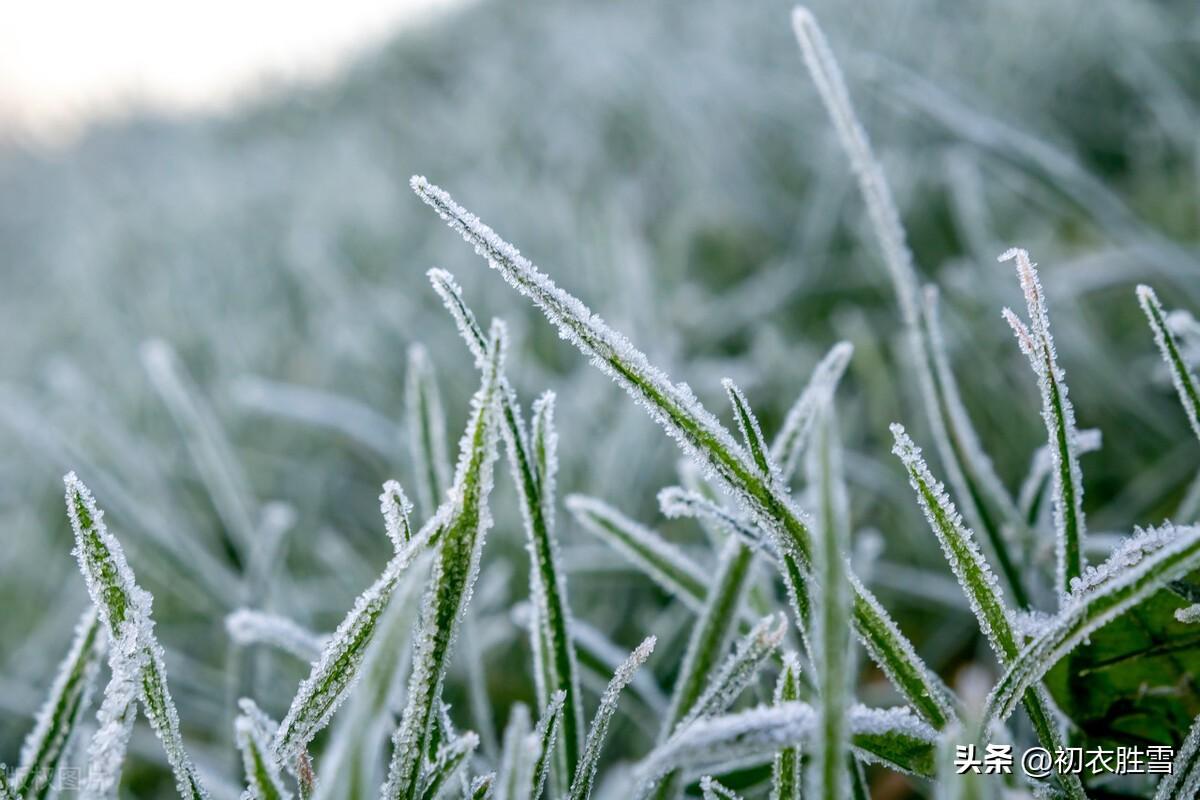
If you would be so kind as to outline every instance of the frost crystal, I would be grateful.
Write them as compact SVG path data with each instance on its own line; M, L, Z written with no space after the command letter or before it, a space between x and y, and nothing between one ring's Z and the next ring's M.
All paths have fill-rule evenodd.
M1178 622L1186 624L1193 624L1200 623L1200 604L1194 604L1189 606L1183 607L1175 610L1174 617Z
M393 480L389 480L383 484L383 491L379 498L381 511L384 518L386 531L393 544L394 550L397 554L409 543L412 535L409 518L413 508L412 503L408 499L399 483Z
M1170 371L1176 390L1183 405L1193 432L1200 438L1200 394L1195 377L1181 352L1178 344L1165 318L1164 311L1153 289L1145 285L1139 285L1136 290L1139 302L1151 325L1156 343Z

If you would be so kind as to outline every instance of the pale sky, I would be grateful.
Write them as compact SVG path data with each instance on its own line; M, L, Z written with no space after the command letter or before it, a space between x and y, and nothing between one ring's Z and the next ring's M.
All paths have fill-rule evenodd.
M0 4L0 129L53 138L67 136L90 118L118 112L132 103L176 110L195 110L222 106L253 92L266 79L318 79L336 68L349 52L384 39L408 20L432 13L458 0L212 0L179 2L162 0L3 0Z

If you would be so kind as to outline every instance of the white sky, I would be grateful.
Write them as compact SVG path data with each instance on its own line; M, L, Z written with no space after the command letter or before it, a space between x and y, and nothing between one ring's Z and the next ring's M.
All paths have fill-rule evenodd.
M349 52L385 38L406 20L452 4L455 0L101 0L0 0L0 129L56 138L68 134L91 117L118 112L132 103L185 110L216 107L252 92L264 79L317 78L334 69Z

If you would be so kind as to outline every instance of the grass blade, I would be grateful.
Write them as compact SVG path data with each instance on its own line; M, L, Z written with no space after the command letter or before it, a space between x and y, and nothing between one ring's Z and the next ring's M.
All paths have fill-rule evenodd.
M478 746L480 737L469 731L442 747L429 769L419 796L421 800L435 800L444 786L458 771Z
M537 740L537 755L530 772L531 780L527 796L529 800L538 800L543 792L551 766L551 754L554 753L563 716L566 693L560 690L553 694L533 733Z
M683 728L699 719L722 713L732 706L738 697L752 682L768 659L776 652L783 640L786 632L786 617L780 613L763 619L745 636L738 642L734 652L713 672L703 693L676 728Z
M571 632L572 620L558 542L554 533L555 479L557 468L557 434L553 424L554 394L547 391L534 403L532 439L525 436L523 418L516 395L505 376L499 376L502 426L511 473L518 490L531 564L530 587L536 615L531 630L533 649L538 658L539 701L546 705L554 691L564 691L562 748L559 768L564 785L576 769L583 744L583 722L578 665ZM431 269L429 278L477 360L484 358L488 346L476 318L463 299L461 290L449 272Z
M1076 445L1077 436L1074 412L1068 394L1063 370L1059 367L1050 328L1046 302L1037 272L1026 251L1014 247L1002 255L1000 261L1015 260L1030 317L1028 328L1008 308L1004 309L1004 315L1016 334L1022 350L1029 359L1037 377L1054 470L1053 477L1059 593L1069 594L1071 581L1081 575L1085 564L1083 549L1086 525L1082 504L1083 489Z
M709 580L703 569L675 546L650 529L634 521L601 500L583 495L573 494L565 498L565 506L582 526L621 554L669 593L697 612L702 612L705 605Z
M243 608L233 612L226 617L225 624L226 630L232 640L240 646L267 645L288 653L305 662L312 662L319 659L327 642L327 637L313 633L290 619L272 613Z
M808 443L816 413L832 394L843 376L853 354L853 345L844 341L836 344L821 360L813 370L808 383L787 413L783 425L771 444L770 452L773 462L779 465L781 478L786 483L790 483Z
M1200 438L1200 391L1195 377L1180 351L1178 343L1167 322L1165 312L1153 289L1145 285L1139 285L1136 290L1138 299L1152 329L1155 341L1170 371L1174 385L1187 415L1188 420L1194 433Z
M390 480L383 484L383 491L379 497L381 512L385 521L385 530L393 545L394 552L399 553L410 543L412 536L410 519L413 507L398 481Z
M150 611L151 596L138 586L118 541L107 529L100 510L86 487L72 472L64 477L67 510L76 540L75 552L90 595L109 634L111 678L101 710L100 728L93 740L93 755L104 761L101 774L115 783L133 719L132 700L135 686L150 723L162 745L172 769L180 795L188 800L207 800L208 796L183 745L177 712L167 686L162 651L154 635Z
M772 783L770 800L799 800L801 793L801 755L799 746L794 744L779 749L774 758L772 769ZM793 651L784 656L783 668L778 677L773 700L777 706L800 700L800 666L798 657Z
M655 637L651 636L643 640L616 672L603 695L590 727L582 759L574 776L568 795L568 800L589 800L594 783L597 766L610 722L616 711L621 692L653 651L656 641Z
M1200 789L1200 718L1196 719L1173 761L1170 774L1160 780L1155 795L1155 800L1183 800L1196 797Z
M471 782L468 793L470 800L490 800L494 792L496 773L493 772L475 777Z
M1125 542L1102 564L1087 571L1049 628L1023 649L1018 657L1012 661L991 694L983 720L985 726L1008 718L1026 689L1037 684L1049 670L1090 634L1135 606L1171 582L1181 579L1200 565L1200 526L1168 526L1142 531Z
M406 373L405 406L410 452L417 474L418 498L426 515L431 516L435 513L449 485L449 458L446 442L447 438L444 410L433 369L426 349L421 344L413 344L408 351L408 368Z
M14 777L16 795L27 800L46 797L50 791L59 767L70 747L80 719L90 703L103 646L100 621L94 606L89 606L77 624L72 645L59 667L47 698L37 716L35 724L25 740L21 750L20 765Z
M478 364L484 372L481 385L472 401L471 415L460 444L459 463L446 507L444 531L440 536L431 579L424 598L409 682L408 701L393 738L393 754L382 796L388 800L412 800L416 799L423 760L428 752L453 642L478 572L481 551L491 520L487 506L496 454L495 406L504 346L503 325L494 322L490 342L490 362Z
M848 616L850 593L845 574L850 535L849 509L843 479L840 448L832 402L826 402L816 425L815 441L808 458L809 485L814 487L818 500L818 535L814 542L814 572L819 588L819 595L813 609L809 628L820 703L817 709L819 734L815 737L813 762L810 768L808 783L813 797L844 797L849 794L850 774L847 768L850 745L845 713L853 701L854 672L852 642L845 620Z
M0 770L0 800L18 800L18 796L14 792L8 778L7 769Z
M784 488L765 479L725 429L698 403L687 385L673 383L624 337L603 323L576 298L562 290L489 227L454 202L446 192L415 176L411 184L418 195L470 243L511 285L534 302L563 335L640 402L686 453L711 470L734 492L749 513L772 531L780 548L794 550L794 575L800 594L811 549L811 533ZM901 678L898 688L922 716L939 728L955 716L943 688L880 605L856 582L855 622L868 650L889 676Z
M496 800L515 800L521 796L519 783L521 767L522 746L531 729L528 707L521 703L516 703L510 709L509 718L504 731L495 792Z
M988 566L970 530L966 528L940 482L933 477L918 449L900 425L894 423L891 428L895 441L893 451L902 461L919 502L951 568L957 579L983 632L1003 667L1018 658L1023 640L1014 625L1012 616L1006 605L997 579ZM1040 744L1052 753L1062 746L1054 714L1046 695L1035 687L1025 691L1023 700ZM1069 797L1084 798L1083 789L1076 775L1063 774L1058 779Z
M235 723L236 743L241 754L248 787L248 795L255 800L290 800L291 794L286 788L271 747L271 742L275 734L274 726L251 700L243 698L240 702L242 714L238 716Z
M355 685L376 630L388 607L392 597L408 569L436 535L448 524L444 515L435 515L417 535L394 556L378 579L356 599L355 603L323 648L308 677L300 685L274 739L271 752L283 764L291 765L300 757L317 733L324 728Z
M763 475L777 479L776 471L771 462L770 452L757 419L744 395L730 378L722 379L722 385L726 392L734 412L736 422L744 445L754 463Z
M740 795L722 784L711 776L706 776L701 777L700 786L704 800L744 800Z

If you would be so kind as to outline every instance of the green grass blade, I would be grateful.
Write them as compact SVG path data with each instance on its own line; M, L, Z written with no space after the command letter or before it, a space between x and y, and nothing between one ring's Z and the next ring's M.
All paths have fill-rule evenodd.
M495 796L496 800L515 800L522 795L519 784L523 743L531 731L531 725L528 708L523 703L515 703L510 709L508 721L503 734L500 760L498 765Z
M555 475L557 468L557 434L553 425L554 395L548 391L534 403L532 438L525 435L523 416L515 393L505 376L501 375L499 389L502 427L511 473L518 492L531 562L530 587L535 609L535 623L530 630L538 665L539 700L544 706L555 691L565 692L562 723L563 735L559 768L564 784L577 768L583 742L583 716L580 695L579 670L571 633L572 620L558 542L554 533ZM475 316L466 304L458 285L447 271L430 270L429 278L477 360L484 359L488 346Z
M283 764L292 765L305 750L314 737L324 728L355 685L379 623L385 614L393 595L408 570L436 534L448 525L446 514L439 514L429 521L419 533L394 556L378 579L360 595L322 650L309 675L300 685L274 739L271 752Z
M19 767L14 778L16 795L27 799L47 797L63 759L70 747L80 719L90 703L103 646L100 621L94 606L89 606L77 624L72 645L59 667L47 698L37 716L35 725L26 738L22 747Z
M846 576L850 534L849 511L842 470L840 446L832 402L826 404L816 425L815 440L809 452L808 466L809 482L818 497L818 534L814 542L814 572L819 590L809 626L819 698L818 713L819 734L815 738L813 760L807 779L813 797L847 797L850 787L848 765L850 738L845 715L852 702L855 675L851 634L844 621L849 617L850 593Z
M418 498L427 517L433 515L443 499L449 484L449 456L447 450L447 436L444 410L433 369L426 349L419 343L408 348L408 366L406 375L405 408L411 458L417 474Z
M630 342L591 313L581 301L562 290L489 227L454 202L448 194L420 177L412 178L412 189L519 291L531 299L563 335L644 406L654 419L673 437L685 453L707 467L731 489L748 512L768 525L780 549L793 551L797 568L807 567L811 553L811 536L807 523L783 487L762 477L750 458L711 414L700 405L687 385L671 383ZM867 647L889 675L904 675L905 681L899 688L920 714L939 728L954 716L938 681L879 605L869 603L856 584L855 623ZM795 577L806 577L799 568Z
M388 800L415 800L423 761L428 752L453 642L478 572L482 546L491 521L487 506L497 446L495 418L499 378L504 349L503 325L494 322L490 342L490 361L486 364L480 388L473 399L470 418L460 444L460 458L447 509L444 530L439 539L431 579L424 598L409 682L408 701L393 739L393 754L382 796Z
M529 800L538 800L543 792L551 766L551 756L555 751L559 731L564 714L564 704L566 693L560 690L553 694L533 733L537 740L537 754L530 771L531 780L527 796Z
M1078 583L1076 592L1067 597L1063 607L1049 628L1023 649L1018 657L1012 661L991 694L983 720L984 726L1008 718L1027 689L1037 684L1048 671L1088 636L1172 582L1181 579L1200 565L1200 526L1169 526L1143 531L1120 546L1103 564L1089 569Z
M801 754L799 746L794 744L779 749L775 755L772 767L772 783L770 800L799 800L801 793ZM773 699L775 704L779 705L800 700L800 664L796 653L791 652L785 655L782 669L777 680Z
M242 712L235 721L235 740L241 754L248 787L247 795L255 800L288 800L291 796L285 785L270 744L275 733L274 726L250 699L241 699L240 704Z
M737 516L733 511L696 491L677 486L669 486L659 491L657 498L661 513L668 518L691 518L699 520L722 532L721 541L725 541L731 535L738 537L743 543L755 550L765 550L774 559L779 558L771 542L760 529Z
M479 737L474 733L468 732L442 747L434 761L429 768L419 795L420 800L435 800L444 786L458 771L479 745Z
M1070 593L1071 581L1080 576L1086 564L1083 551L1086 523L1082 506L1083 489L1076 444L1077 436L1074 412L1065 383L1065 374L1058 364L1043 290L1037 272L1026 251L1014 247L1002 255L1000 261L1015 260L1030 319L1028 327L1009 309L1004 309L1004 315L1016 334L1020 347L1029 359L1038 380L1053 466L1053 476L1059 592L1063 595Z
M1172 379L1194 434L1200 437L1200 391L1195 377L1179 349L1179 345L1166 320L1166 314L1153 289L1145 285L1139 285L1136 290L1138 299L1152 329L1155 341L1170 371Z
M601 691L612 674L628 655L599 630L580 620L575 620L572 631L581 669L591 677L597 679ZM670 701L652 675L639 670L626 690L652 712L656 720L661 719L668 707Z
M711 776L706 775L701 778L700 784L703 800L744 800L740 795L722 784Z
M722 383L734 412L736 422L744 445L754 463L764 476L774 476L775 470L771 461L770 452L759 423L743 393L730 378L725 378Z
M399 553L410 543L413 533L411 529L410 518L413 507L399 482L390 480L384 483L382 492L379 498L381 512L385 521L385 530L393 545L394 552Z
M839 342L825 355L813 370L808 383L787 413L783 425L771 443L770 453L773 462L779 466L782 481L790 483L808 443L816 413L832 394L843 376L853 354L853 345L848 342Z
M705 605L709 580L702 568L675 546L650 529L631 519L601 500L583 495L573 494L566 497L564 502L566 507L585 530L591 532L626 558L666 591L695 611L702 612Z
M704 691L676 728L682 728L700 719L716 715L729 709L747 687L751 685L760 670L781 645L787 629L786 618L782 613L765 617L747 634L739 640L733 653L712 671Z
M589 800L594 783L600 755L612 718L615 714L621 692L653 651L656 641L655 637L651 636L643 640L616 672L603 695L588 732L584 753L573 779L568 794L568 800Z
M90 492L72 472L64 478L67 510L76 540L75 551L91 597L109 634L111 678L101 710L101 729L92 741L101 751L118 742L116 750L93 753L109 760L102 774L115 780L119 775L119 762L112 764L111 759L122 758L133 716L130 703L135 685L148 719L162 745L172 769L180 795L188 800L207 800L208 796L183 745L177 712L167 686L162 651L154 635L150 611L151 596L138 586L118 541L109 531Z
M1194 723L1172 762L1170 774L1160 780L1155 795L1155 800L1185 800L1196 797L1200 790L1200 716Z
M900 425L894 423L891 428L895 441L893 452L901 459L921 506L950 566L966 597L981 629L1003 667L1018 658L1023 640L1014 626L1012 615L1005 603L998 580L987 564L970 530L966 527L943 487L932 475L918 449ZM1053 711L1044 693L1034 688L1024 693L1024 702L1035 732L1042 746L1053 753L1062 746ZM1084 793L1077 775L1061 775L1060 782L1069 797L1082 798Z
M490 800L494 792L496 773L492 772L475 777L471 782L468 793L470 800Z

